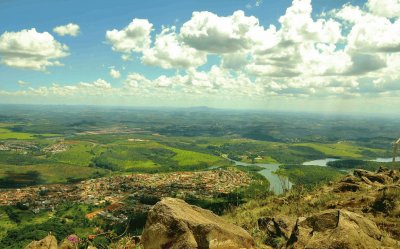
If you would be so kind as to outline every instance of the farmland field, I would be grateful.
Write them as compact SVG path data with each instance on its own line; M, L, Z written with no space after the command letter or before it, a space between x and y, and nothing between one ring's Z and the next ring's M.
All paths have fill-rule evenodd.
M0 180L6 180L13 175L28 183L62 183L109 174L117 174L133 172L146 172L150 173L189 170L203 170L213 166L228 166L232 164L228 159L250 163L300 164L307 161L332 157L343 159L370 159L390 156L391 147L389 138L397 125L396 121L386 121L385 128L370 120L342 118L340 123L356 128L344 130L336 133L337 137L328 136L335 127L335 121L310 115L303 118L297 116L296 127L291 124L291 114L271 114L232 112L221 113L210 110L167 110L163 111L153 110L106 109L94 108L89 112L81 112L79 107L57 110L50 115L28 107L14 110L10 106L12 115L3 117L0 121ZM320 126L309 126L313 122L318 122ZM370 131L362 134L358 130L366 130ZM34 175L33 181L28 179Z
M61 152L59 153L55 153L50 156L50 159L58 162L72 165L83 166L88 166L94 156L100 153L103 150L94 144L82 141L68 141L65 143L67 147L66 151Z
M9 124L4 123L0 124L0 140L15 139L24 140L28 140L35 139L35 137L54 137L59 136L58 134L54 134L44 133L37 134L21 132L15 132L7 128L10 124Z

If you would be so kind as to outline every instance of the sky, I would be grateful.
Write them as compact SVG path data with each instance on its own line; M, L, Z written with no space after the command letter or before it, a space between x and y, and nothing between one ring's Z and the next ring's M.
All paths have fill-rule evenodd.
M400 0L278 0L188 0L166 1L159 0L137 1L128 0L116 1L40 0L0 0L0 104L51 104L74 105L78 104L132 106L166 106L177 107L206 106L220 108L331 112L388 113L397 114L400 102Z

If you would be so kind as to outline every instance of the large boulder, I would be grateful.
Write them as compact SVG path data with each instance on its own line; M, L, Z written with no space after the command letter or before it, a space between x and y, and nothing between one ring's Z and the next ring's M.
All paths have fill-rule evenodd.
M174 249L254 249L255 245L253 238L243 229L227 222L218 216L207 210L202 209L198 207L190 205L180 199L166 198L159 202L150 210L142 237L142 242L144 249L161 249L165 248Z
M28 245L24 248L27 249L58 249L57 240L53 235L48 235L43 239L39 241L33 241Z
M293 248L324 249L337 248L350 249L355 248L359 249L376 248L396 248L396 246L400 246L393 240L384 236L375 223L363 216L346 210L328 210L311 216L306 218L299 218L295 227L287 244L287 248Z

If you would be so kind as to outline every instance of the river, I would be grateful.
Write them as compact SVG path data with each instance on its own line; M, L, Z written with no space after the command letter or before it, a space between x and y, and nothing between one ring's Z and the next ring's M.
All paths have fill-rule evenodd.
M258 172L258 173L262 175L269 181L270 185L270 189L274 194L279 195L283 193L287 190L292 188L293 184L289 181L288 177L279 175L274 173L279 169L280 164L270 164L254 163L254 164L231 160L235 165L242 166L258 166L264 169ZM324 158L326 159L321 159L304 162L303 165L310 165L317 166L326 167L328 162L335 161L341 159L329 158ZM393 158L378 158L369 161L382 162L391 162ZM400 157L396 157L396 161L400 161Z
M286 176L281 176L274 173L275 171L279 169L280 164L267 164L255 163L253 164L236 161L233 161L236 165L241 166L258 166L264 169L258 172L258 173L262 175L269 181L270 185L270 189L274 194L279 195L285 192L285 190L286 190L290 189L293 185Z

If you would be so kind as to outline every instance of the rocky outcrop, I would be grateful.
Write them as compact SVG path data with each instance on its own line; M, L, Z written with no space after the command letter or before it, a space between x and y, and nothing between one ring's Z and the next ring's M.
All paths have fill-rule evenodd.
M356 248L360 249L375 248L395 248L400 245L395 241L389 238L384 236L380 230L374 222L363 216L346 210L329 210L304 218L299 218L294 228L290 238L287 244L287 248L298 248L321 249L340 248L347 249Z
M262 217L258 219L258 228L266 234L266 237L264 241L264 244L268 245L274 248L281 248L289 238L294 227L296 223L296 218L285 216L279 216L275 217Z
M354 176L355 176L362 179L362 178L366 178L367 179L371 182L376 182L382 184L389 184L393 183L393 178L388 175L389 173L390 175L390 171L377 171L381 173L376 173L361 169L357 169L353 171Z
M269 237L275 238L282 237L286 239L288 239L290 235L292 229L295 224L295 218L294 220L287 217L263 217L258 219L258 225L259 229L264 231L268 233Z
M384 167L380 167L377 172L373 172L361 169L355 169L352 175L347 175L340 181L335 185L334 192L356 192L360 190L364 187L368 187L375 186L381 187L389 185L399 185L400 177L399 172L395 170L390 170Z
M202 209L196 206L192 206L181 200L172 198L166 198L159 202L150 210L142 237L142 244L145 249L161 249L163 248L176 249L255 249L255 243L251 236L243 229L227 222L218 216L207 210Z
M334 191L337 192L350 192L348 191L354 192L358 192L356 191L360 190L360 186L359 184L343 182L339 182L341 183L338 183Z
M24 248L26 249L58 249L58 245L57 240L54 235L48 235L43 239L39 241L34 241L29 244L29 245Z
M79 237L76 235L71 235L62 241L60 245L59 246L56 237L50 234L43 239L39 241L35 241L31 242L28 246L25 247L25 249L74 249L78 248ZM95 249L97 248L90 245L86 248L89 249Z

